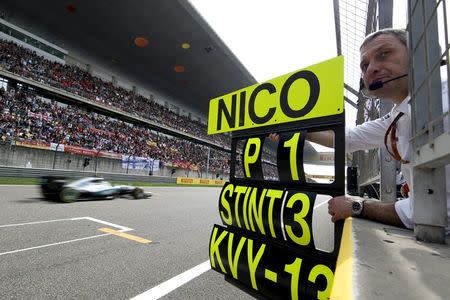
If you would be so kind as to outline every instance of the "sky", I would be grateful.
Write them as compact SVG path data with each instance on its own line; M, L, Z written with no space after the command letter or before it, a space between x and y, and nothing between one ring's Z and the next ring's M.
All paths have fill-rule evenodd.
M255 78L259 83L337 56L334 23L333 0L317 0L311 1L289 0L233 0L220 1L208 0L189 0L219 36Z

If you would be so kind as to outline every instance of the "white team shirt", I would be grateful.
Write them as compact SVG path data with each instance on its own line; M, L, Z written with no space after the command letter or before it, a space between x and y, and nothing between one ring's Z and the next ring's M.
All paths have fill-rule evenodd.
M397 145L398 151L402 159L410 161L411 160L409 148L409 143L411 128L411 117L410 108L408 104L410 97L408 96L399 105L395 105L388 114L375 120L364 123L353 128L346 128L346 152L353 152L359 150L367 150L384 147L384 139L386 131L398 113L403 112L404 114L398 121L396 135L398 139ZM410 197L400 200L395 203L395 209L400 219L406 227L412 229L414 225L412 213L412 205L413 201L412 194L412 163L401 164L401 170L411 191ZM450 165L446 165L447 188L447 220L448 218L447 234L450 234ZM390 143L387 144L390 148Z

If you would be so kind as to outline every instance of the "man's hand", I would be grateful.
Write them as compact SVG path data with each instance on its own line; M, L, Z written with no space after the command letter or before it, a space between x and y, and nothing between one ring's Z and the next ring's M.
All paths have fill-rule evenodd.
M319 144L326 147L333 148L334 146L334 132L330 130L326 131L314 132L307 132L306 136L306 140ZM278 133L270 133L268 137L271 141L278 142L280 138L280 137Z
M352 214L352 205L354 200L357 200L352 197L344 196L339 196L333 198L329 200L328 205L328 212L332 217L332 219L331 219L333 223L339 220L344 219L351 216Z
M280 137L279 136L277 133L273 133L269 134L268 138L274 142L278 142Z
M328 212L332 217L332 222L335 222L339 220L344 219L352 215L352 207L353 201L360 201L365 200L364 205L364 209L359 217L370 220L390 225L405 227L397 213L395 209L395 203L384 203L377 200L368 200L360 197L354 196L351 197L347 196L339 196L334 198L333 198L328 201Z

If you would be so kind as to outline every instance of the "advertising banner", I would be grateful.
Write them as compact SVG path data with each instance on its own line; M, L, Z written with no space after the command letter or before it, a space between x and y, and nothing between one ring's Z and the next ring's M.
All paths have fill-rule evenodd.
M63 152L64 152L65 146L64 144L51 143L50 146L50 150L54 151Z
M146 157L141 157L125 155L122 155L122 169L145 170L159 171L160 160L158 160Z
M65 145L64 148L64 152L69 153L83 155L92 156L96 156L97 152L96 150L92 150L70 145Z
M227 181L221 180L206 179L198 178L178 177L177 178L177 184L184 184L203 185L210 185L223 186L226 182Z
M50 150L50 144L48 143L37 141L28 140L25 140L21 141L16 141L15 144L16 146L20 146L25 147L37 149Z
M115 159L120 159L118 160L122 159L122 154L108 152L104 151L101 151L98 153L98 157L108 158Z

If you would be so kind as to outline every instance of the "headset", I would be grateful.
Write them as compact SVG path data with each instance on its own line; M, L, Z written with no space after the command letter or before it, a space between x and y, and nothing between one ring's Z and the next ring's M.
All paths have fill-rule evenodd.
M376 81L372 83L368 86L368 90L371 91L373 91L382 88L384 84L385 84L392 81L400 79L404 77L408 76L408 73L401 75L385 81ZM363 78L360 78L360 90L364 97L368 98L372 98L370 96L366 94L366 88L364 83Z
M382 88L384 84L395 80L400 79L409 75L406 73L404 74L385 81L376 81L372 83L368 86L368 90L371 91L373 91ZM363 78L360 78L360 90L364 97L368 98L372 98L372 97L366 94L366 88L364 83ZM443 59L440 63L440 66L443 66L447 64L447 60Z

